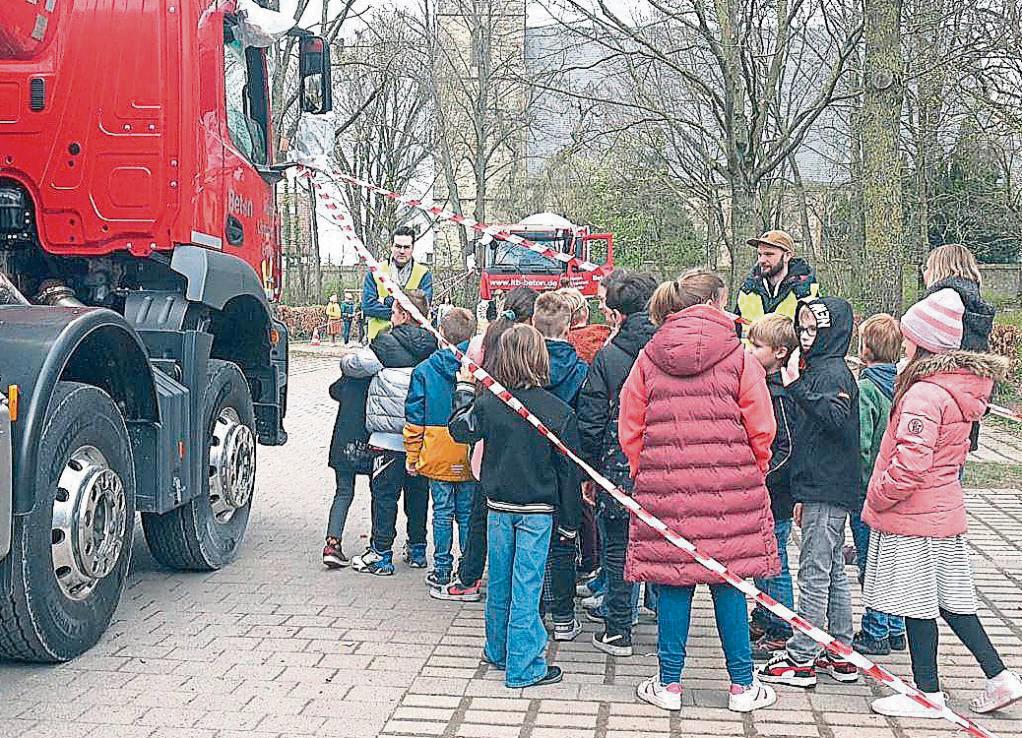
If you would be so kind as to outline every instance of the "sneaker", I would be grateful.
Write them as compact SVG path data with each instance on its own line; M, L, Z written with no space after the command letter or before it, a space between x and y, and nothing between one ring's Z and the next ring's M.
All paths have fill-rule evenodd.
M586 619L592 622L601 623L605 623L606 614L605 610L601 607L595 608L584 608L584 612Z
M577 619L573 618L571 622L562 623L554 622L554 627L553 638L557 641L573 641L582 631L582 625Z
M344 568L350 565L351 560L345 556L338 539L331 537L327 537L323 552L323 563L327 568L332 569Z
M935 709L924 706L910 697L900 694L897 694L875 700L869 705L873 711L878 714L893 717L935 719L941 718L941 713ZM937 693L923 693L928 700L941 707L945 707L945 695L940 692Z
M859 675L857 667L849 661L840 658L826 652L824 652L816 659L815 666L816 670L827 673L833 680L843 683L852 683L858 681Z
M465 585L456 579L445 586L435 587L431 587L428 594L435 599L447 601L472 602L477 602L481 600L480 586L479 582L469 585Z
M525 686L525 688L546 686L556 684L562 681L563 673L560 667L554 666L549 666L546 675L539 680L531 684Z
M984 692L979 696L970 702L970 710L981 714L1003 709L1022 699L1022 678L1016 673L1006 670L995 677L987 680Z
M861 654L883 656L889 655L891 651L890 643L888 638L875 638L862 631L855 633L852 643L852 648Z
M640 682L636 689L636 695L640 700L669 711L677 711L681 710L682 689L680 683L674 683L667 685L661 684L658 674Z
M449 584L451 580L451 573L447 572L438 572L434 570L429 572L425 578L425 581L428 586L432 588L442 588Z
M580 602L583 608L590 609L595 609L601 607L604 601L604 595L600 594L595 594L583 598Z
M612 634L605 630L598 634L594 634L592 640L593 644L597 649L614 656L623 657L629 657L633 655L633 649L630 635L620 634Z
M366 569L370 566L382 560L383 556L370 546L360 555L356 555L350 559L350 563L353 569L357 571L362 571Z
M405 548L404 560L409 564L410 568L426 569L428 565L426 554L426 544L407 544Z
M506 671L506 665L496 663L488 658L486 657L485 652L481 657L481 662L488 665L492 668L499 671Z
M777 701L777 696L775 691L767 685L763 684L754 678L753 682L750 686L731 685L729 693L728 709L735 712L745 713L770 706Z
M587 598L595 595L589 586L589 582L576 582L575 593L576 597Z
M905 634L889 634L888 639L891 652L903 652L907 650L907 640Z
M786 650L775 654L766 664L758 668L755 675L761 681L767 683L776 683L805 688L815 687L817 683L817 674L812 662L798 662L791 658Z
M352 566L357 572L383 576L391 576L395 574L395 569L392 558L392 552L388 551L383 553L377 552L370 548L365 554L352 560ZM357 560L361 565L356 565Z
M752 644L752 650L753 660L759 662L766 662L773 658L775 653L786 650L787 638L770 635L764 635L757 641Z

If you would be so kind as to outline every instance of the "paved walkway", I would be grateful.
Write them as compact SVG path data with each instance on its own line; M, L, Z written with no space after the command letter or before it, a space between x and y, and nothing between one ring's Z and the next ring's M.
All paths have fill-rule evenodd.
M727 711L723 663L706 592L697 595L685 682L685 708L673 716L635 701L635 684L656 671L654 625L639 626L637 656L625 660L608 657L589 646L593 625L574 643L551 645L550 656L567 671L562 685L525 691L504 689L500 676L478 661L483 642L482 604L440 603L427 596L421 573L399 564L397 577L385 578L323 570L318 558L334 480L324 461L335 409L325 390L335 376L334 359L295 358L288 423L292 440L285 448L262 449L256 505L242 557L227 570L211 574L173 573L157 568L140 539L136 542L134 572L115 622L98 648L71 664L53 667L0 664L0 736L48 736L216 738L430 736L477 738L652 738L656 736L803 736L837 738L948 736L954 728L942 722L894 721L870 714L866 702L883 691L866 681L847 687L824 678L812 692L781 687L777 706L743 717ZM974 558L988 628L1010 666L1022 669L1022 493L1002 491L970 493ZM961 709L982 685L980 670L945 630L941 654L942 672L954 705ZM344 547L353 554L363 549L368 525L367 488L360 486ZM1022 708L982 722L1003 736L1022 738ZM907 655L881 659L903 677L909 674Z

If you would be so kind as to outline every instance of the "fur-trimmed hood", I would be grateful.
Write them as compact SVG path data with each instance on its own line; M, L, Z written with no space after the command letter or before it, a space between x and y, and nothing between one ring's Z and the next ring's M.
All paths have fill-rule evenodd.
M898 395L899 400L913 384L922 382L934 384L942 388L952 396L966 418L973 421L979 420L985 412L994 382L1002 380L1007 374L1010 361L1006 358L994 354L958 350L932 356L907 365L899 382L904 389Z

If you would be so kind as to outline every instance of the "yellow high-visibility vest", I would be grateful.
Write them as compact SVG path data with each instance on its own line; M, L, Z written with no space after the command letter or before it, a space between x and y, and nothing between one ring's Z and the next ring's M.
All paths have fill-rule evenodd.
M414 262L408 282L402 288L407 290L417 289L428 270L427 266ZM389 320L371 317L368 320L368 337L370 341L380 332L389 328L391 324ZM374 273L374 280L376 287L379 301L381 302L391 294L378 275Z

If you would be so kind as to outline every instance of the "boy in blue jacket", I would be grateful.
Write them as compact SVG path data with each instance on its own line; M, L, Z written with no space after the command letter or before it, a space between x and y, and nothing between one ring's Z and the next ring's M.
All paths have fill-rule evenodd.
M550 383L544 388L575 410L578 404L579 393L588 375L589 366L578 357L574 347L567 340L572 314L572 305L564 295L553 292L541 294L536 300L532 321L534 326L544 338L550 361ZM574 537L568 538L553 536L551 542L544 588L543 607L552 617L554 628L553 640L564 641L574 640L583 628L574 615L575 569L577 541Z
M434 570L426 577L427 584L432 587L443 587L450 582L453 569L453 534L455 520L458 528L459 550L465 551L473 496L477 493L478 485L474 479L469 461L470 447L454 441L447 428L460 362L451 350L446 348L438 350L414 369L405 403L405 424L403 432L407 474L427 478L433 505ZM441 319L439 331L448 341L456 345L466 342L476 331L476 320L469 311L461 308L453 308Z

